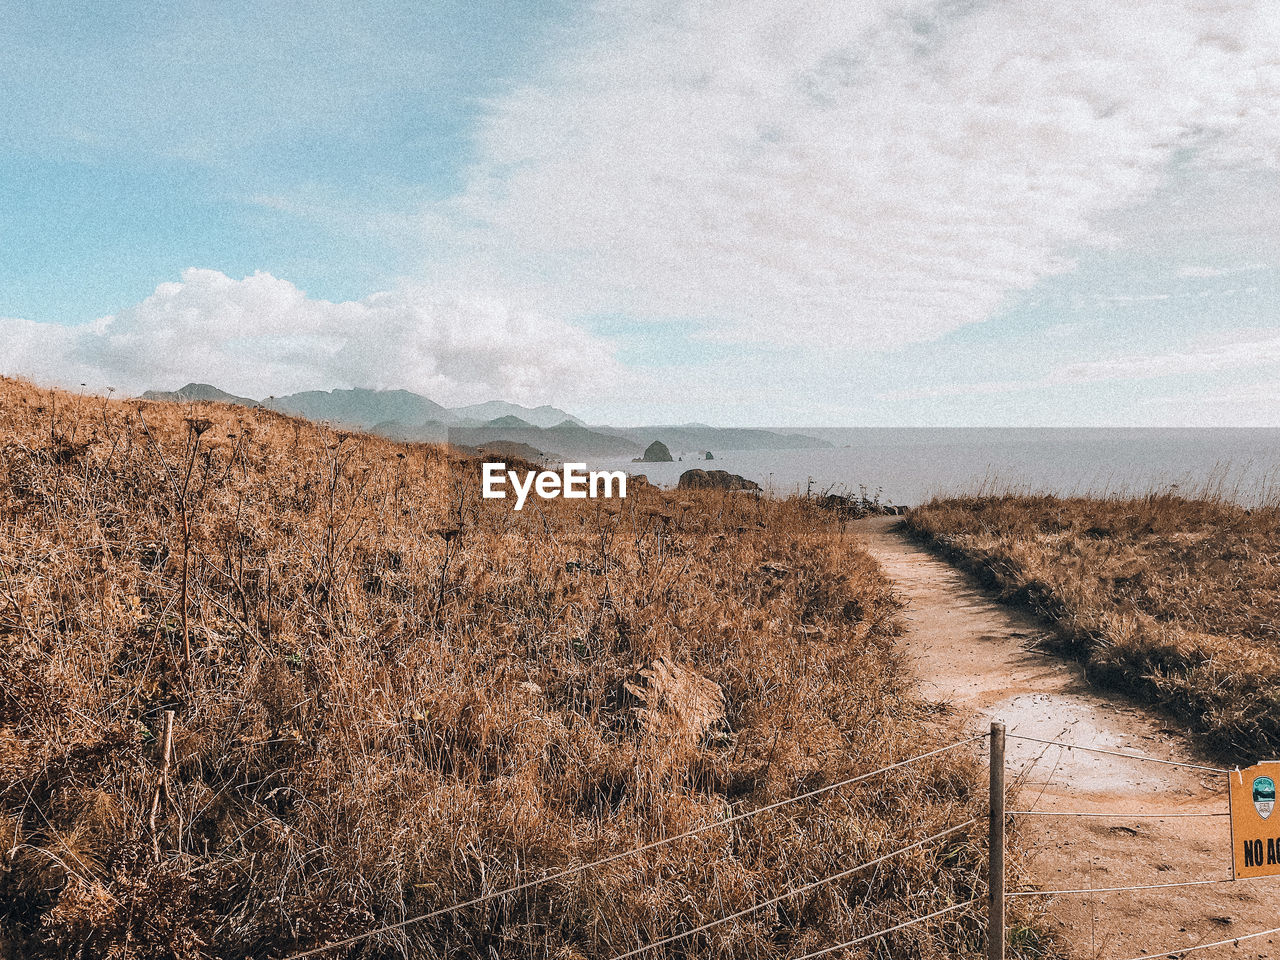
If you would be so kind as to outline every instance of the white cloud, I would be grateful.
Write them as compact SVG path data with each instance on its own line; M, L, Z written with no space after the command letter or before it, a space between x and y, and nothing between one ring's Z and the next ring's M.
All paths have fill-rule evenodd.
M1280 366L1280 337L1273 331L1254 329L1222 330L1211 338L1188 343L1178 349L1155 353L1130 353L1090 360L1060 364L1037 376L996 380L951 382L938 385L912 386L880 393L882 399L915 400L1009 394L1058 387L1086 387L1093 384L1124 383L1168 377L1181 377L1189 384L1206 374ZM1268 396L1276 392L1267 381Z
M1182 350L1157 354L1131 355L1065 365L1053 371L1045 380L1045 384L1083 384L1103 381L1144 379L1168 376L1193 376L1227 370L1246 369L1280 364L1280 336L1266 335L1246 331L1239 333L1224 332L1215 342L1193 345Z
M72 348L75 338L72 328L32 322L24 319L0 317L0 357L4 358L0 374L26 376L43 383L55 383L71 386L87 381L75 379L78 375L89 372L79 365L72 371L66 361L67 355Z
M1041 385L1041 381L1029 380L1005 380L1001 381L985 381L966 383L955 383L934 387L914 387L881 392L880 399L901 400L928 400L955 397L990 396L1005 394L1028 389Z
M444 402L463 402L500 397L521 400L572 399L618 373L605 346L557 320L511 310L495 298L444 296L410 287L374 294L360 301L336 303L309 298L293 284L261 272L239 281L213 270L188 269L179 282L162 283L150 297L116 315L75 327L0 318L0 354L6 358L6 372L31 376L42 381L101 388L109 384L133 392L147 387L172 388L197 380L251 396L347 386L412 389Z
M1065 266L1061 251L1114 238L1096 224L1101 213L1136 202L1158 186L1178 151L1196 147L1222 163L1275 164L1280 135L1280 21L1271 0L1205 3L1200 0L1060 0L819 3L808 0L642 0L630 4L601 3L546 75L493 103L477 137L477 156L464 193L450 208L430 212L434 251L463 250L442 276L500 276L517 294L565 316L600 311L710 319L717 337L881 348L902 341L926 340L990 316L1010 294Z
M1221 426L1229 428L1248 427L1280 428L1280 387L1270 380L1227 389L1188 394L1184 392L1175 395L1149 397L1138 401L1138 406L1155 411L1157 424L1167 425ZM1259 450L1257 460L1271 462L1271 450ZM1267 470L1272 485L1280 481L1280 470Z
M1207 279L1218 278L1240 274L1256 272L1268 269L1267 264L1248 264L1226 267L1212 267L1187 264L1179 268L1177 275L1182 278Z

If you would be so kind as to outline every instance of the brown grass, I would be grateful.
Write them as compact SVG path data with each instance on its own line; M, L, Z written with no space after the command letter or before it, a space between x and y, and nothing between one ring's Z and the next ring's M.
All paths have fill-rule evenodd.
M893 652L898 604L874 562L811 505L716 493L637 490L624 502L532 502L519 514L507 502L479 500L477 465L442 448L351 436L261 410L87 399L5 379L0 389L0 954L26 957L279 957L723 818L730 803L751 808L931 748L939 743ZM335 952L360 957L606 957L739 909L980 813L982 771L956 753L852 790L843 790ZM650 954L656 957L787 957L975 896L984 859L978 837L964 836ZM901 931L858 957L975 956L981 924L967 913ZM153 834L148 817L160 778L157 740L166 709L176 711L174 759ZM1026 933L1023 956L1039 956L1038 938Z
M1028 604L1057 624L1064 638L1098 681L1118 686L1165 707L1200 731L1208 745L1238 760L1253 761L1280 748L1280 511L1273 507L1251 510L1214 498L1188 499L1166 492L1131 498L1060 498L1045 496L1001 496L937 500L910 513L906 529L996 586L1009 601Z

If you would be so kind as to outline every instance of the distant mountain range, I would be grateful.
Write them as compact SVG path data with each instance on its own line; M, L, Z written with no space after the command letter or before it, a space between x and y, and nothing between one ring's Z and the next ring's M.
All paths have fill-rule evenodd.
M425 397L403 390L376 391L361 389L329 391L309 391L265 400L264 405L277 411L313 420L333 422L367 430L382 422L416 424L431 422L449 422L457 419L449 409Z
M193 402L208 401L267 408L308 419L332 422L367 430L384 423L419 425L433 422L453 425L480 426L499 418L510 417L518 418L526 425L549 427L568 421L582 426L582 421L563 410L547 405L531 408L504 401L492 401L455 408L447 408L423 396L404 390L337 389L330 391L307 391L259 401L231 394L206 383L192 383L173 391L147 390L142 395L142 399Z
M410 391L355 389L303 392L259 401L227 393L209 384L191 383L175 391L145 391L141 398L156 401L216 402L266 408L307 419L342 425L402 441L445 442L477 449L539 451L548 459L629 459L638 455L654 440L662 441L675 455L696 455L708 450L801 449L833 446L828 442L805 434L746 428L717 428L698 423L645 427L587 426L581 419L548 404L532 408L496 400L451 409Z
M542 405L535 408L530 408L504 401L495 400L471 405L453 408L452 412L460 419L486 423L505 417L515 417L532 426L545 428L556 426L566 421L585 426L584 422L560 409L549 405Z
M190 383L176 391L163 391L147 390L142 395L142 399L161 401L194 402L217 402L250 407L263 406L258 401L228 393L208 384L198 383Z

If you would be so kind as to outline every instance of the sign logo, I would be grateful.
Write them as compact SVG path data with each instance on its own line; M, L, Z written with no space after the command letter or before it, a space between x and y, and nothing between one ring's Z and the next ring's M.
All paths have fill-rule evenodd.
M1254 806L1259 814L1264 820L1269 818L1273 811L1275 803L1276 792L1274 780L1270 777L1262 776L1254 778L1252 785L1252 797Z

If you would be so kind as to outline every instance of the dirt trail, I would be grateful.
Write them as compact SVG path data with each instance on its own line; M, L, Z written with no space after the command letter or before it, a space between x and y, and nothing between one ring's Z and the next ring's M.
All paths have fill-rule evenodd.
M985 730L993 718L1005 722L1009 733L1215 766L1194 752L1183 734L1157 713L1089 687L1078 665L1033 648L1046 631L1034 618L996 603L968 577L894 531L895 517L859 521L857 531L907 601L905 643L928 697L951 704L966 729ZM1143 818L1110 817L1018 816L1016 828L1029 852L1026 884L1041 889L1095 888L1230 877L1229 822L1226 816ZM1057 896L1049 913L1072 945L1075 957L1122 960L1162 950L1172 951L1280 926L1280 878L1211 886ZM1009 775L1018 783L1009 808L1023 810L1177 814L1226 813L1226 781L1224 775L1064 750L1011 738L1008 743ZM1196 952L1190 956L1280 959L1280 934Z

